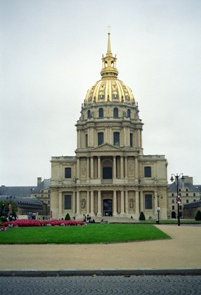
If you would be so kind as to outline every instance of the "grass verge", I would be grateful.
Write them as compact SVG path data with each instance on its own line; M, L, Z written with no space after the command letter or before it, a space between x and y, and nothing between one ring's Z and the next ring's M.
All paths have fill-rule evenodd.
M73 226L35 227L26 227L10 228L6 231L0 231L0 244L33 244L62 243L66 243L70 244L79 243L81 244L86 243L111 243L120 242L139 241L161 239L165 239L170 238L167 234L163 232L153 225L118 224L89 224L85 226Z

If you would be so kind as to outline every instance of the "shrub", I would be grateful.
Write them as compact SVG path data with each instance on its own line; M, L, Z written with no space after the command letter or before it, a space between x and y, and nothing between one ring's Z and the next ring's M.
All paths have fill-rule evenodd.
M9 206L9 202L12 206L12 215L16 217L16 215L18 208L15 202L8 200L10 201L2 200L0 202L0 217L8 217Z
M65 217L65 220L71 220L69 213L67 213Z
M198 210L195 216L195 220L197 221L201 220L201 211L199 210Z
M143 212L141 212L139 218L139 220L142 220L140 221L145 220L145 216Z

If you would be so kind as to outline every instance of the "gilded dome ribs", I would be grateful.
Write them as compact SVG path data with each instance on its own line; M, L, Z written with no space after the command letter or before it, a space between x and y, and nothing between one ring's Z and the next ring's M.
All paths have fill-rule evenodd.
M134 104L135 100L131 89L120 80L118 78L118 71L116 67L116 59L117 61L116 54L114 57L111 51L110 37L110 33L108 33L108 43L106 55L102 55L102 61L101 80L97 81L87 92L84 103L85 105L94 103L107 102L117 102Z

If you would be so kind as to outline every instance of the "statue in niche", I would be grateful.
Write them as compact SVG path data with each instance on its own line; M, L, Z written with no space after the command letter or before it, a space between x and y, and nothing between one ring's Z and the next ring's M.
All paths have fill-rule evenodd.
M134 168L133 161L129 159L128 164L128 172L130 176L133 176L134 174Z
M134 208L134 201L135 200L131 199L129 201L129 208L132 208L130 209Z
M86 162L82 162L81 169L81 175L82 177L86 177Z
M81 204L81 209L85 209L86 207L86 200L85 199L81 199L80 206Z

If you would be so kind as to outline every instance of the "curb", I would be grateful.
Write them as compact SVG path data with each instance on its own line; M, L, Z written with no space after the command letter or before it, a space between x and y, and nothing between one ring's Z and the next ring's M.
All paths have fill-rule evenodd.
M172 275L176 276L177 275L185 276L189 275L193 276L197 275L201 275L201 269L135 269L131 270L125 269L119 270L115 269L97 270L77 270L73 269L71 270L1 270L0 273L0 277L52 277L75 276L139 276L158 275L163 276Z

